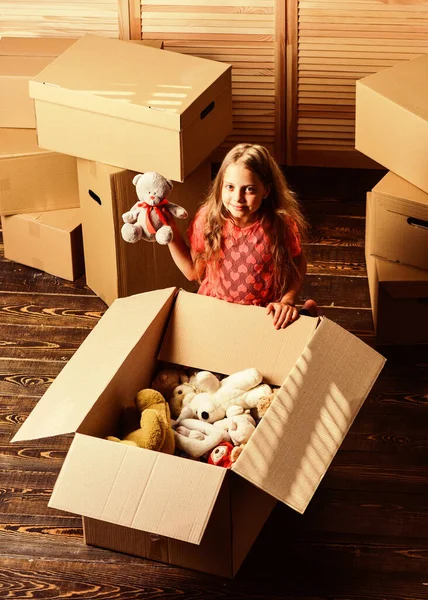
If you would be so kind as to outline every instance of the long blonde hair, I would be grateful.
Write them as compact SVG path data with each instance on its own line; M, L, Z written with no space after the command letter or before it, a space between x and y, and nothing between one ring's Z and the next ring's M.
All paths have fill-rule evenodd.
M290 234L285 217L291 217L295 222L300 233L301 241L305 239L307 231L307 223L301 211L298 200L288 185L285 177L275 160L266 148L258 144L241 143L232 148L225 157L213 182L204 205L207 216L204 231L205 249L195 257L199 272L203 271L202 265L216 262L219 258L221 248L223 227L227 221L233 219L222 203L222 190L225 172L230 164L240 164L255 173L269 192L259 208L260 222L271 242L271 250L275 267L273 274L275 295L279 298L285 294L290 285L300 274L291 255L290 245L285 242Z

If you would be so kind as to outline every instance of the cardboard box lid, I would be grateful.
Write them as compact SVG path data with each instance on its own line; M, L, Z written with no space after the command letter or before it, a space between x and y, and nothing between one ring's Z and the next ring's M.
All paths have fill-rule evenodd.
M29 85L30 94L32 98L125 119L180 131L197 117L203 117L203 113L230 83L231 66L218 62L122 41L86 34L43 70Z
M65 209L34 213L29 213L18 215L13 215L7 218L18 218L22 220L48 227L53 229L57 229L65 232L70 233L81 225L81 217L80 208L74 208L72 209Z
M25 77L27 78L36 76L41 71L52 61L52 58L40 57L5 56L0 56L0 77Z
M116 300L97 324L56 378L13 438L11 442L35 439L76 432L84 419L118 371L132 350L145 334L156 317L176 293L174 287Z
M227 470L195 461L116 443L76 433L57 480L49 503L50 507L160 535L196 544L200 543L215 503Z
M47 150L41 149L37 144L37 134L35 129L24 129L0 128L0 159L7 159L21 156L25 156L50 152Z
M428 68L428 53L415 59L403 62L370 75L361 79L356 82L357 87L364 86L369 88L425 121L428 121L428 79L426 75Z
M390 171L378 182L378 184L371 190L387 209L404 214L422 219L428 219L428 194L405 180L394 173Z
M23 56L54 57L60 54L74 43L77 38L40 38L18 37L0 37L0 55L9 56Z
M428 271L376 258L376 266L378 282L393 298L428 298Z
M383 357L359 339L328 319L323 319L278 393L274 401L252 435L245 449L231 469L297 511L303 513L348 431L355 417L377 378L386 361Z

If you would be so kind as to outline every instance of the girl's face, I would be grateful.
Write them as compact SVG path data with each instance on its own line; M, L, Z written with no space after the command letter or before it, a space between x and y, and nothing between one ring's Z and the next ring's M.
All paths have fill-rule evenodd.
M264 198L268 195L269 191L263 184L257 174L238 163L228 165L224 173L222 189L222 203L232 216L237 226L244 227L252 223L257 218L255 214L260 207Z

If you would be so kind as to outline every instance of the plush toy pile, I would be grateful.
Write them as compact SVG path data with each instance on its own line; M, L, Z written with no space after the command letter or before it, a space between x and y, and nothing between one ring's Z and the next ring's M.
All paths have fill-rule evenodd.
M161 368L153 380L150 389L141 390L135 399L134 416L130 419L125 410L122 416L121 437L109 436L109 440L172 454L174 453L196 460L204 460L211 464L228 468L236 461L255 429L258 422L263 416L270 405L276 393L269 385L262 383L262 375L257 369L249 368L226 377L206 371L190 371L183 368L169 365Z
M206 371L187 371L180 367L169 366L160 369L152 383L153 388L162 391L170 406L176 448L184 455L194 459L201 459L220 466L230 467L236 460L255 429L258 422L267 409L273 399L275 392L270 386L262 382L262 375L256 368L249 368L226 377Z

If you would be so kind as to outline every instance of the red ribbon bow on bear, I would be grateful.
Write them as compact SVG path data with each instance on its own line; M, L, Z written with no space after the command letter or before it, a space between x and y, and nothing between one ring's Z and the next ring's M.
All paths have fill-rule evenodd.
M156 232L151 219L151 214L153 210L155 211L160 220L163 224L168 226L168 223L164 216L165 209L164 206L169 203L167 199L164 199L155 206L149 204L145 202L138 203L138 207L144 208L146 211L146 226L147 230L150 234L154 235Z

